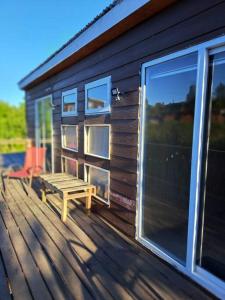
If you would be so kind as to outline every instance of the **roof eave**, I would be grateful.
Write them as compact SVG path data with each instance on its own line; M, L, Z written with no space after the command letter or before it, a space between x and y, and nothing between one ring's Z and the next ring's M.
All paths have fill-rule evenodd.
M89 45L93 45L94 40L98 40L102 37L108 33L113 31L112 29L125 20L130 16L134 15L139 10L143 7L147 5L154 8L152 12L150 10L149 13L155 12L155 6L157 2L157 4L160 10L177 0L166 0L162 1L158 0L137 0L133 1L127 0L123 0L114 7L83 32L74 40L44 63L38 67L32 72L25 77L18 83L20 88L25 90L35 83L39 83L41 78L44 80L48 75L53 74L56 69L60 70L59 66L64 63L65 67L69 64L65 64L66 60L68 62L71 57L76 55L78 58L80 57L79 52L80 52ZM103 44L107 42L107 37L102 40ZM90 47L90 50L94 51L96 47ZM86 55L90 54L90 51L85 51ZM126 26L131 27L126 21L125 31ZM115 32L110 38L115 38ZM116 34L118 35L122 33L118 31ZM144 15L147 17L146 10ZM133 20L135 26L136 21ZM102 43L98 43L99 47Z

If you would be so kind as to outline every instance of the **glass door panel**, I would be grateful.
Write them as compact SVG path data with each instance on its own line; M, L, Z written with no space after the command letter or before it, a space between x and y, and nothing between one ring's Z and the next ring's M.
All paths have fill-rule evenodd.
M197 257L197 265L223 280L225 280L225 51L217 54L210 56L209 67L208 93L207 104L208 111L205 124L205 148L204 159L205 165L202 185L201 208Z
M52 115L51 100L50 96L40 100L37 100L36 125L36 146L39 147L45 147L46 149L46 155L44 165L44 171L47 172L52 172Z
M146 69L146 93L145 114L143 138L143 158L142 207L142 237L167 254L181 263L186 264L186 258L188 222L191 162L194 116L196 80L197 74L197 53L188 55L164 62L151 66Z

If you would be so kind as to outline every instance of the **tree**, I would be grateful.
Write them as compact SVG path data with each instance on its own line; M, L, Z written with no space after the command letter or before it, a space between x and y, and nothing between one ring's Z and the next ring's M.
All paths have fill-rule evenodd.
M25 103L23 102L17 106L13 105L11 105L5 101L1 100L0 101L0 139L24 138L26 137L26 132Z

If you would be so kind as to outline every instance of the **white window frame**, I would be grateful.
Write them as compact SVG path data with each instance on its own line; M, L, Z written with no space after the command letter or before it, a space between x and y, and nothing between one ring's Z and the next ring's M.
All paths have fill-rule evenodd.
M111 146L111 125L109 124L86 124L84 127L84 154L87 155L104 159L106 159L110 160ZM109 151L108 156L104 156L93 154L87 151L88 147L88 127L108 127L109 129Z
M92 168L93 168L104 171L105 172L106 172L108 179L109 184L108 185L108 199L107 201L99 196L98 195L94 196L95 198L108 205L109 207L110 205L110 171L99 167L97 167L93 165L88 163L84 163L84 180L85 182L89 182L88 179L87 171L87 167Z
M197 248L198 224L199 209L200 205L201 178L203 165L204 131L204 121L206 109L206 104L208 77L209 55L217 53L219 51L225 51L225 35L214 39L157 59L153 60L142 65L141 76L141 94L140 109L141 113L140 120L139 149L139 155L138 159L139 163L138 170L137 202L136 215L136 239L143 245L175 267L221 299L225 299L225 282L196 265L195 262ZM182 265L177 261L156 246L148 240L142 236L142 193L143 171L144 132L145 116L145 104L146 92L145 79L146 69L151 66L196 52L199 53L198 54L196 93L194 124L193 134L192 155L190 188L190 192L187 246L186 266Z
M76 172L77 176L75 176L76 178L80 177L78 175L78 169L79 171L78 164L78 160L74 158L68 157L70 156L62 155L61 156L61 172L64 173L65 173L65 171L63 165L63 159L67 160L71 160L76 162Z
M77 116L78 115L77 110L78 101L77 100L77 88L72 88L74 89L67 90L62 92L61 103L61 111L62 117L75 116ZM62 109L64 109L64 97L68 95L72 95L70 94L75 94L75 99L74 104L75 102L75 109L76 107L75 111L72 111L66 112Z
M62 149L68 150L74 152L78 152L79 150L79 142L78 133L79 135L78 130L78 125L62 124L61 125L61 145ZM67 127L65 126L75 127L76 134L77 138L77 149L67 148L69 147L64 146L63 139L63 127Z
M110 113L111 109L111 76L107 76L109 77L102 78L98 80L85 84L85 115L90 115L101 114ZM105 104L106 105L102 108L96 109L92 109L88 108L88 91L89 89L98 87L103 85L107 85L107 98Z

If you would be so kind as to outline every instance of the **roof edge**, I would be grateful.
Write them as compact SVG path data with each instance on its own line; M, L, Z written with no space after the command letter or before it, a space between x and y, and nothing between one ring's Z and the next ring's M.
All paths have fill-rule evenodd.
M140 8L146 4L151 2L153 0L137 0L133 1L127 0L123 0L111 9L105 14L104 14L98 19L89 27L78 35L78 37L73 40L66 46L60 50L56 52L56 54L52 56L39 66L33 71L23 78L18 84L21 89L25 89L26 87L62 62L67 59L73 54L77 52L85 46L93 41L106 32L111 28L133 13Z

